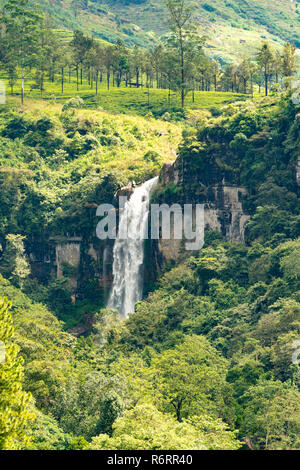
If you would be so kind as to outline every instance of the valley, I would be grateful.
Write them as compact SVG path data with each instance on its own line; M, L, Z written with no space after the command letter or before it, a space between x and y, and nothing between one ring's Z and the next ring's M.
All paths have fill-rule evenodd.
M138 452L187 451L201 458L203 450L300 450L300 376L299 355L300 333L300 112L297 65L299 46L298 2L283 1L203 1L167 0L165 11L159 0L85 1L39 1L40 10L29 0L9 0L0 13L0 79L6 92L0 112L0 450L35 451L75 451L89 457L88 451L99 451L100 462L110 450L111 463L138 464L140 457L127 457L119 451ZM174 212L191 206L189 221L197 240L204 234L204 246L186 250L189 239ZM164 237L165 219L159 217L153 237L150 204L161 209L173 207L168 236ZM114 209L113 236L98 227ZM196 225L196 205L203 209L202 226ZM126 197L126 206L118 207L119 197Z

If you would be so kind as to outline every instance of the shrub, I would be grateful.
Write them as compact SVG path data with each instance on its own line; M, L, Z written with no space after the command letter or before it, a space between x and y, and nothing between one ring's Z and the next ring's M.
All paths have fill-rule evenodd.
M73 98L72 98L65 103L62 108L62 112L64 112L72 108L81 108L84 104L84 103L83 99L78 96Z

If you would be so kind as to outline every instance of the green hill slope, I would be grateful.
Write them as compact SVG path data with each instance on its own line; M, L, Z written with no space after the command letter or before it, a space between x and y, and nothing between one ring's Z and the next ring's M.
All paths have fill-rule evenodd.
M290 40L300 47L300 8L298 3L290 0L194 0L195 7L195 17L199 25L199 30L208 37L207 46L210 55L223 61L228 62L234 58L254 51L260 40L267 39L276 44L286 40ZM57 26L72 29L79 28L109 42L114 42L118 39L122 39L129 46L136 44L140 46L151 47L159 36L166 32L166 16L163 0L54 0L50 2L43 0L38 0L43 10L47 11Z

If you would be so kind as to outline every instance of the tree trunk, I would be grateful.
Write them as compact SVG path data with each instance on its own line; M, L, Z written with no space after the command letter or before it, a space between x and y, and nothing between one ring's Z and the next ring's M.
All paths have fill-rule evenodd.
M23 106L24 102L24 68L22 63L21 79L21 103Z
M183 42L182 31L181 29L179 34L180 38L180 47L181 67L181 104L182 108L184 108L185 96L185 78L184 59L184 53Z
M42 71L41 77L40 88L40 93L42 97L43 94L43 90L44 78L44 74Z
M178 405L174 405L175 407L177 420L180 422L182 421L181 414L181 412L183 400L182 399L176 404Z

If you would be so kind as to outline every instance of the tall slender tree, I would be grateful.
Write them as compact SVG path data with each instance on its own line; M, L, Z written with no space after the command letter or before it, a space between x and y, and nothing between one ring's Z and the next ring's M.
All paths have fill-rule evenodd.
M271 78L273 74L274 56L272 51L268 42L264 42L261 47L258 53L257 54L257 61L260 67L264 77L265 89L265 93L266 97L268 95L269 81Z
M0 17L0 22L3 26L2 31L2 40L4 41L6 52L6 67L12 70L21 69L21 102L24 103L24 71L27 66L33 66L38 50L38 46L40 31L42 24L42 17L36 13L36 8L32 7L28 0L9 0L3 7Z
M180 83L181 105L184 109L185 97L187 90L187 49L187 45L191 34L194 30L194 24L192 19L193 7L188 4L187 0L165 0L165 4L167 8L169 15L168 21L170 28L174 35L174 47L178 50L179 58Z
M282 73L284 77L290 77L294 75L297 69L295 55L296 49L295 45L288 42L284 44L284 46L282 54Z

